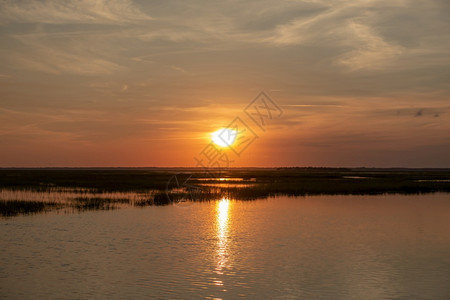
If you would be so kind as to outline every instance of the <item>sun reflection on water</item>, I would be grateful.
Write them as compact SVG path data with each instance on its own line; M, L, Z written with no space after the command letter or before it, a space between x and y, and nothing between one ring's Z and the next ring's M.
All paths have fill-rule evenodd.
M225 270L228 266L228 259L229 255L228 244L229 218L230 200L223 198L216 203L216 223L217 233L216 231L217 239L216 262L215 274L219 275L223 275ZM218 286L223 286L223 280L215 280L214 284Z

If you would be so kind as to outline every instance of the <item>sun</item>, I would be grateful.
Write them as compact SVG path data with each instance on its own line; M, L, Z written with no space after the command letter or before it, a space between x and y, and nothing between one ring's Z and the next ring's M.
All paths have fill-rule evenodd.
M212 133L212 139L213 143L221 147L228 147L232 145L235 141L237 136L237 132L238 131L227 128L222 128Z

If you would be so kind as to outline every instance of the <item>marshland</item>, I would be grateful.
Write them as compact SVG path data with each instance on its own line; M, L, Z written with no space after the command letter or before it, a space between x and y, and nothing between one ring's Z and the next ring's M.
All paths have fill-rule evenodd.
M398 169L341 169L319 168L233 169L205 173L198 169L0 169L0 236L2 243L0 257L4 263L0 269L0 295L11 299L32 298L74 298L85 299L109 297L122 298L186 299L269 298L315 299L348 298L368 299L427 298L431 294L438 300L448 294L448 253L450 249L450 170Z
M223 170L212 169L207 172L201 169L176 168L141 168L48 169L0 169L0 215L8 217L12 216L53 211L71 211L106 210L128 207L142 207L152 205L165 205L176 204L182 201L192 202L207 201L224 198L239 200L255 200L278 196L345 195L415 194L450 192L450 169L382 169L360 168L238 168Z

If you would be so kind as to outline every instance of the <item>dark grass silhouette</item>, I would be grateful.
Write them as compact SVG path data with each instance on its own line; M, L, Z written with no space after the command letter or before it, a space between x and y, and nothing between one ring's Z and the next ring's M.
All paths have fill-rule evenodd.
M4 217L8 217L15 216L21 214L31 214L45 212L57 207L57 203L45 202L34 201L18 200L11 201L0 201L0 215Z
M407 193L450 192L450 179L450 169L435 170L431 169L348 169L318 168L237 169L232 169L225 171L205 174L201 169L141 169L0 169L0 188L15 189L25 189L37 191L45 191L55 187L67 187L93 190L98 193L120 191L124 192L129 191L137 192L152 190L159 190L164 191L167 187L167 183L174 174L181 173L177 175L181 183L188 178L187 184L195 186L206 182L199 179L213 179L207 183L220 183L220 180L214 181L214 176L218 178L241 178L245 182L252 183L253 187L239 188L243 191L248 190L259 194L270 193L277 193L297 195L308 194L366 194L390 192ZM241 183L242 181L231 181L226 182L231 185Z
M297 196L312 195L334 195L343 194L361 195L391 193L408 194L443 192L450 192L450 169L377 169L313 168L231 169L224 171L213 170L208 174L199 169L137 169L0 169L0 189L8 189L40 191L49 191L56 187L73 188L79 191L80 196L66 205L80 211L91 210L102 210L118 208L119 203L142 207L152 205L168 205L182 200L193 201L208 201L224 198L243 200L254 200L279 195ZM42 212L56 207L55 204L30 201L4 201L0 200L0 212L2 216ZM131 203L126 199L120 200L101 197L84 197L83 193L86 189L99 194L106 192L140 192L157 191L148 198ZM177 173L178 182L183 183L179 188L172 188L167 182Z

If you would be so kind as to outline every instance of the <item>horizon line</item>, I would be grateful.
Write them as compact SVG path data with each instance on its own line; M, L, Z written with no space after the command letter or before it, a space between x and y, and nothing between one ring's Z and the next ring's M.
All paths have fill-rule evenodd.
M122 166L118 167L110 166L82 166L78 167L70 166L60 166L54 167L50 166L32 167L1 167L0 165L0 170L22 170L45 169L49 170L66 169L74 169L72 170L81 169L85 170L94 169L98 170L129 169L154 169L169 170L178 169L201 170L206 171L210 170L215 171L222 171L242 169L339 169L358 170L362 169L381 170L449 170L450 172L450 167L379 167L367 167L363 166L355 167L349 167L341 166L343 167L320 166L282 166L260 167L254 167L250 166L242 167L214 168L210 168L206 169L201 167L153 167L149 166L141 167L134 167Z

